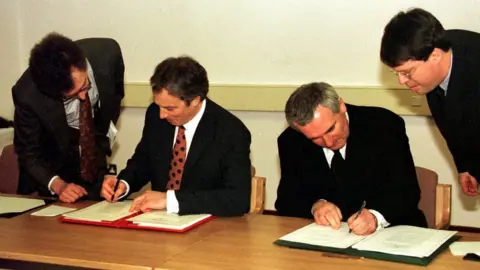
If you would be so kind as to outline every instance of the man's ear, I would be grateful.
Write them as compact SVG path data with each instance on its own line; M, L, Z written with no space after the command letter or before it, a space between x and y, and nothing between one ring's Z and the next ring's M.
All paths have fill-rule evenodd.
M201 100L200 96L195 97L190 103L190 106L196 107L197 106L200 104Z
M442 50L438 48L434 48L434 49L430 55L429 58L429 60L434 62L435 63L439 63L441 61L445 54Z
M340 108L340 113L345 113L347 111L346 106L342 98L339 97L338 99L340 107L339 110Z

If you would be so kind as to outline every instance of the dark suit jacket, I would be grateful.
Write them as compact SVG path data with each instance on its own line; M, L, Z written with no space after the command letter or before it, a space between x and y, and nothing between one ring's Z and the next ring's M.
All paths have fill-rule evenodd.
M250 167L251 165L249 156L251 139L250 133L243 123L233 115L209 99L206 99L206 108L197 128L187 156L180 190L174 191L179 204L179 214L209 213L218 216L232 216L241 215L249 211L251 183ZM137 191L150 180L152 185L152 190L165 192L168 179L169 166L171 161L175 127L165 120L159 117L159 107L155 104L151 104L147 110L143 134L133 156L127 163L127 167L119 174L118 179L123 179L129 183L131 192Z
M478 179L480 178L480 76L480 34L472 32L460 30L448 30L446 36L451 41L453 53L453 63L446 97L444 101L438 96L437 91L444 91L438 87L433 91L427 94L428 103L433 117L441 133L445 139L455 162L458 172L469 172Z
M391 225L406 224L426 227L426 221L424 215L418 208L420 192L403 120L397 115L383 108L369 107L362 107L347 105L349 120L350 134L347 140L345 164L345 173L344 184L340 187L333 177L322 148L308 139L301 133L291 128L287 128L278 138L278 145L281 169L281 177L275 207L280 215L312 218L311 209L314 203L320 199L324 199L337 205L341 210L344 222L362 206L362 200L366 200L366 208L379 211Z
M68 159L71 135L67 121L63 102L45 95L34 86L28 68L14 86L12 92L15 107L14 122L14 141L15 149L18 155L20 175L18 191L21 194L28 194L38 191L40 195L50 195L47 185L53 176L58 175L68 182L74 182L86 186L74 177L80 172L74 172L79 165L69 164ZM124 95L124 65L120 47L115 40L103 38L82 39L76 42L84 52L93 69L95 80L99 93L100 106L96 109L94 118L96 137L96 144L98 151L98 165L100 169L97 182L101 183L106 172L106 156L111 154L110 144L106 135L109 128L110 120L116 123L120 112L120 103ZM99 198L99 186L94 184L86 187L91 191L88 198ZM94 185L98 189L91 189Z

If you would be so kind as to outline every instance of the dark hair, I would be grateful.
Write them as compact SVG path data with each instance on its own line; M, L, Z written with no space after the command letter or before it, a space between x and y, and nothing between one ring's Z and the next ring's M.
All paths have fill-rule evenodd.
M164 89L168 90L168 93L185 101L186 105L190 105L190 102L198 96L200 96L201 100L205 99L208 93L209 88L209 84L206 70L197 61L190 57L184 56L175 58L171 57L166 59L156 66L154 73L150 79L150 84L154 93L158 93Z
M429 12L419 8L415 8L405 12L400 12L389 21L385 28L381 43L380 58L383 63L390 67L396 67L409 60L419 60L426 61L434 49L438 48L444 51L448 51L451 46L450 42L445 38L445 31L441 23Z
M313 82L315 83L304 84L292 93L287 102L285 108L286 119L290 127L296 129L295 124L303 126L311 122L314 116L315 111L319 105L329 108L334 113L338 113L340 109L339 97L334 88L329 84L322 82Z
M71 75L71 68L74 67L82 71L87 70L86 60L83 52L78 45L68 38L57 33L50 33L34 46L31 52L29 62L29 71L33 81L37 88L45 94L57 98L62 97L62 94L73 88L74 84Z

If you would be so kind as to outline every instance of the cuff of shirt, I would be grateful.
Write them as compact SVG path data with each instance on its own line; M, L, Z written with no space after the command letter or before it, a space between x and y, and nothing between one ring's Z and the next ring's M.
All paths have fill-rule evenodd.
M377 228L376 230L382 229L388 227L390 224L384 217L381 213L375 210L371 209L369 209L370 213L371 213L376 217L377 221Z
M119 200L123 198L128 194L129 194L130 188L128 183L124 180L119 180L124 183L126 187L126 189L125 193L118 198Z
M175 191L173 190L168 190L166 194L166 207L167 213L178 213L179 211L179 204L175 194Z
M53 176L49 182L47 188L48 186L48 190L52 193L50 194L55 195L55 193L51 188L51 186L54 180L58 177L60 176L56 175L54 176Z

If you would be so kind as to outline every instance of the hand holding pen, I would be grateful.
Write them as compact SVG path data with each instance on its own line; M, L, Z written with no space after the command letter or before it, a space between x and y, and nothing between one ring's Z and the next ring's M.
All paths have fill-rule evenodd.
M364 200L359 210L349 218L347 222L350 229L349 233L353 232L354 234L359 235L367 235L375 232L377 226L377 222L375 217L370 211L365 208L366 203Z

